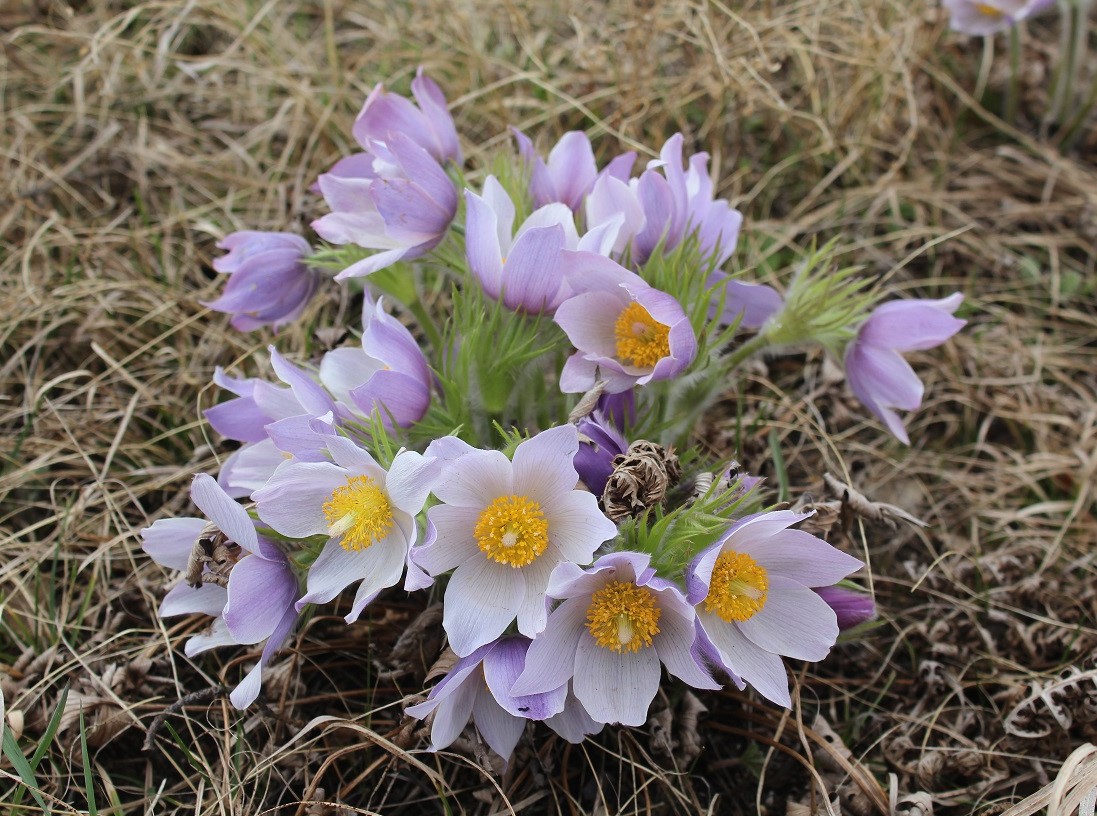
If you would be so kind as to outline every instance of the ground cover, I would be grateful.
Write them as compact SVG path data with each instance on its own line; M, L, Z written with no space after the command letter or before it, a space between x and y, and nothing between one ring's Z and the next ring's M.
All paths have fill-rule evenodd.
M1040 129L1058 33L1036 20L1025 37L1019 119L1001 119L1005 66L995 63L981 101L975 100L980 45L949 33L935 5L843 0L830 3L497 4L184 3L41 3L2 12L0 213L0 535L0 680L8 711L0 802L9 811L300 813L356 812L587 813L811 812L835 797L842 812L995 813L1050 785L1074 750L1093 741L1097 596L1093 590L1097 456L1097 171L1092 128L1068 151ZM185 512L191 474L213 468L227 453L199 414L217 398L209 384L214 365L255 369L273 335L238 333L200 305L220 288L210 265L218 238L237 228L302 229L319 213L311 182L351 145L349 123L376 80L405 85L420 63L445 87L473 162L507 147L506 128L589 131L607 155L683 132L690 148L711 151L721 190L748 219L734 262L785 283L810 243L840 237L844 259L920 298L964 290L969 327L944 349L917 358L930 398L911 426L912 448L885 437L821 356L768 359L705 420L696 442L768 477L773 500L838 499L824 473L908 511L926 527L855 520L830 531L868 554L881 622L818 666L797 667L792 713L735 691L663 701L646 729L614 729L578 748L550 738L525 742L505 775L483 769L475 744L434 756L398 703L419 688L440 644L393 648L424 607L394 590L349 629L333 613L311 617L266 685L262 706L239 714L215 690L234 683L257 656L245 649L186 659L179 645L202 621L154 616L168 576L141 553L135 531L153 519ZM332 286L304 320L277 335L277 344L307 358L333 340L315 328L349 316L352 305ZM1036 687L1060 680L1052 695L1024 705Z

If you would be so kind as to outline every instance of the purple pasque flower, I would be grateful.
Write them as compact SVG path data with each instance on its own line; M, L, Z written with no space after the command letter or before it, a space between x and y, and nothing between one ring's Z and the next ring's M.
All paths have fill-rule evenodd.
M836 614L839 630L844 631L859 625L876 617L877 612L876 605L870 594L837 586L815 588L814 590Z
M249 331L271 324L275 329L298 318L319 288L321 274L306 265L305 260L312 252L310 245L300 236L285 232L239 231L230 234L217 244L218 248L228 250L228 254L212 261L215 271L231 276L220 297L212 302L202 302L209 308L234 315L230 323L238 330Z
M210 632L191 637L184 648L188 657L222 645L254 644L266 641L260 660L229 696L234 706L242 710L252 703L260 691L262 670L285 641L297 620L294 604L299 584L284 554L273 543L258 536L253 522L246 510L223 491L209 474L198 474L192 483L190 497L208 518L183 518L161 519L141 531L143 549L160 565L189 572L192 553L201 538L220 543L230 555L221 563L203 565L199 580L194 584L183 581L171 589L163 599L159 612L162 617L198 613L214 616Z
M335 426L353 416L349 410L338 404L309 373L287 361L271 345L270 349L272 365L284 386L254 378L239 379L228 376L219 368L215 370L214 383L238 396L207 409L204 413L214 430L226 438L244 442L243 446L232 453L221 470L217 481L234 497L244 496L261 486L288 454L307 460L323 460L322 450L328 437L335 433Z
M599 509L592 493L575 489L579 479L573 462L579 443L575 426L567 425L546 430L516 446L512 461L499 451L444 452L432 447L427 454L440 454L448 460L432 490L441 503L427 511L434 538L412 552L412 559L432 577L454 570L445 592L443 624L453 651L464 657L500 636L515 620L520 633L532 638L544 629L547 618L546 590L552 570L561 562L590 563L598 546L616 535L616 527Z
M578 422L577 427L580 437L580 446L575 458L575 467L581 480L594 495L601 496L604 491L606 483L614 468L613 462L614 457L627 451L628 443L616 424L598 410Z
M775 314L781 311L785 302L781 295L773 288L764 284L751 283L732 279L723 273L715 272L708 282L713 289L714 311L720 304L719 298L723 297L722 310L718 317L720 323L730 325L738 320L740 328L759 329Z
M411 547L417 535L415 516L420 512L429 492L435 462L406 449L398 453L387 472L364 450L346 437L332 437L326 445L333 461L315 462L290 461L280 466L265 486L253 494L261 520L279 533L295 539L325 534L329 539L308 572L306 594L295 603L298 610L308 603L326 603L355 581L361 581L346 621L352 623L382 590L399 582Z
M790 708L791 700L782 656L809 661L824 659L839 633L835 612L812 588L830 586L862 566L861 562L804 531L786 529L809 515L786 510L751 515L734 523L720 539L696 558L687 571L688 601L696 606L697 620L720 666L751 684L765 698Z
M435 247L444 237L457 210L457 194L453 184L439 163L410 136L402 132L391 132L384 142L370 142L366 155L349 157L318 178L318 186L332 212L314 221L312 226L323 239L338 245L350 244L381 251L349 266L336 276L336 280L366 276L397 262L422 256Z
M973 0L943 0L943 4L950 16L950 28L960 33L978 36L987 36L1007 30L1021 21L1053 5L1053 0L984 0L980 2Z
M638 277L607 258L592 253L576 252L567 254L571 282L584 281L585 289L559 306L554 317L577 350L566 362L561 374L560 388L566 393L585 393L600 379L605 381L605 392L612 394L654 381L677 377L693 362L697 351L697 341L690 323L681 306L673 296L650 287Z
M462 156L455 125L440 87L424 74L421 65L411 83L412 92L418 107L405 97L384 91L383 85L379 82L367 98L352 128L354 137L364 149L370 150L373 142L387 142L395 132L408 136L440 164L450 160L460 165Z
M434 713L431 729L431 750L436 751L446 748L459 736L471 717L480 733L491 749L508 762L528 720L543 720L565 712L566 684L544 693L516 697L510 693L511 686L522 671L530 641L525 637L509 636L497 639L478 648L469 655L460 659L446 675L430 692L425 702L408 707L404 713L421 720ZM565 725L574 727L570 716Z
M859 329L856 338L846 347L844 363L846 375L853 393L875 415L885 423L891 433L905 444L909 444L909 438L901 419L894 409L910 411L920 407L924 386L912 368L901 356L901 352L929 349L942 344L962 328L967 321L952 316L964 298L960 292L938 300L919 299L891 301L876 307Z
M591 718L597 722L638 726L647 721L648 709L658 690L662 663L671 674L696 688L715 689L720 687L704 667L696 641L695 612L680 590L667 580L656 577L647 554L620 552L604 555L585 571L575 564L563 563L554 571L549 586L549 596L563 601L550 615L545 631L534 640L527 655L525 668L510 691L514 694L538 693L570 681L575 695Z
M325 354L320 364L319 379L339 404L352 406L367 416L378 410L386 427L408 427L421 420L429 408L434 378L420 345L405 326L385 311L382 297L375 304L367 291L363 305L363 333L360 347L335 348Z
M512 126L511 131L517 143L520 156L530 171L530 191L535 208L558 201L573 211L578 211L584 199L599 178L605 176L627 182L636 154L631 152L616 157L599 173L589 138L582 131L570 131L564 134L550 152L547 163L537 154L529 138Z

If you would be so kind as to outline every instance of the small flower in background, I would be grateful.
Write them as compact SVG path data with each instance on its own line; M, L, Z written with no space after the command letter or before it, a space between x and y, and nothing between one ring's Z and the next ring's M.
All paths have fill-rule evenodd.
M777 511L750 516L734 523L722 537L695 559L687 574L688 600L696 606L698 621L720 664L734 676L739 676L769 700L788 707L792 706L782 655L808 661L823 660L839 635L835 612L812 588L830 586L861 567L862 563L807 532L785 529L808 516L789 511Z
M353 135L364 149L370 150L373 142L387 142L394 132L410 137L439 163L450 161L461 164L462 156L456 129L445 98L439 86L423 73L421 66L410 86L418 107L405 97L384 91L383 85L379 82L367 98L352 128Z
M575 711L565 712L566 684L547 692L523 696L511 695L510 690L523 668L530 642L526 637L502 637L479 648L459 661L430 692L427 701L407 708L404 713L421 720L433 714L431 729L431 749L437 751L446 748L459 736L471 717L481 735L493 751L508 763L528 720L544 720L554 718L555 727L567 732L563 736L581 731L586 725Z
M589 138L582 131L570 131L564 134L550 152L547 163L537 154L530 139L522 132L512 127L511 132L517 143L520 156L530 172L530 192L535 208L558 201L577 213L586 197L600 177L607 176L627 182L636 154L631 152L616 157L599 173Z
M141 531L143 549L160 565L186 572L186 579L168 592L158 612L162 617L198 613L215 616L209 632L191 637L184 648L188 657L219 646L266 643L259 661L229 696L233 705L242 710L252 703L260 691L262 670L288 637L297 619L294 603L299 584L284 554L273 543L259 537L247 511L222 490L211 476L199 473L191 484L191 499L213 523L201 518L161 519Z
M769 318L781 311L783 304L783 299L777 291L768 285L735 280L722 273L717 272L707 281L710 287L723 286L723 292L716 288L713 295L714 301L710 316L718 318L720 323L730 325L738 321L741 328L760 329ZM715 314L721 295L723 299L723 309L719 316Z
M905 444L909 444L909 438L902 421L893 408L910 411L920 408L924 387L914 370L901 356L901 352L929 349L940 345L957 333L967 322L952 316L963 300L963 294L957 293L939 300L922 299L890 301L875 308L846 349L844 363L850 387L859 400L888 427L889 431Z
M646 554L620 552L604 555L585 571L575 564L563 563L554 571L549 587L550 596L563 601L550 615L545 631L534 640L527 655L525 669L510 691L516 694L543 692L571 681L575 696L595 722L641 725L647 720L649 707L658 689L662 663L670 673L695 688L715 689L719 687L704 667L696 643L694 610L676 586L655 576Z
M575 489L579 479L573 463L579 445L576 427L567 425L544 431L518 445L511 461L502 452L473 450L450 459L433 487L433 494L443 503L428 510L428 518L436 532L435 539L413 550L412 559L430 575L437 576L454 569L445 593L443 624L453 651L464 657L499 637L516 618L519 632L532 638L544 629L547 618L546 590L552 570L561 562L590 563L598 546L616 535L617 527L600 512L593 494Z
M261 520L282 535L301 539L324 534L330 538L308 571L306 594L295 603L299 611L305 604L328 602L353 582L361 581L346 620L353 623L380 591L400 581L410 548L418 535L414 517L420 512L429 492L434 463L416 452L402 451L396 456L387 472L364 450L345 437L331 437L327 447L334 462L287 462L280 467L265 486L253 494Z
M350 244L381 251L349 266L336 276L337 281L369 275L399 261L420 257L438 245L447 232L457 210L457 191L440 164L410 136L402 132L388 133L384 142L374 141L369 144L367 156L342 161L318 179L318 186L332 212L314 221L311 227L325 240L338 245Z
M367 416L378 410L385 427L410 427L425 415L429 407L434 379L427 360L418 342L407 328L384 310L383 297L374 303L368 292L364 294L361 347L333 349L324 355L319 368L320 381L340 404L355 407Z
M986 0L982 3L975 0L943 0L943 5L950 15L950 29L962 33L977 36L988 36L1008 29L1020 22L1053 5L1055 0Z
M239 231L230 234L217 244L218 248L228 250L227 254L212 261L215 271L231 276L220 297L212 302L202 302L208 308L233 315L231 323L238 331L251 331L270 324L276 329L297 319L315 294L321 279L320 273L307 267L305 260L312 252L308 242L298 235L283 232Z
M562 328L577 351L567 361L561 373L560 388L564 393L585 393L600 379L604 381L606 393L616 393L653 381L670 379L679 375L692 363L697 351L696 336L681 306L673 296L650 287L639 278L608 259L592 253L568 253L573 281L586 281L587 290L567 300L557 309L554 320Z
M816 588L814 590L836 614L839 631L845 631L875 618L877 612L874 600L869 594L839 586Z

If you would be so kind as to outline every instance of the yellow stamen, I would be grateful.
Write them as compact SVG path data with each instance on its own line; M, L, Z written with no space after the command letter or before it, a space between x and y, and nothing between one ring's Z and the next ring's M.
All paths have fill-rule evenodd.
M669 336L669 326L656 321L642 305L633 300L620 314L615 322L616 356L620 361L641 368L652 368L658 361L670 355Z
M591 603L587 612L587 628L599 646L617 652L634 652L652 645L653 637L660 631L658 625L662 609L656 605L655 593L645 587L639 587L631 583L613 581L592 594Z
M531 563L544 552L548 544L548 524L538 503L524 496L508 495L498 497L480 513L474 532L478 546L491 560L517 568Z
M996 19L1000 18L1004 16L1004 12L996 7L982 3L975 3L974 8L980 13L986 16Z
M714 612L725 621L746 621L763 608L768 594L768 582L767 571L748 555L726 550L717 559L713 569L708 595L705 599L706 612Z
M394 521L390 500L372 478L361 475L347 478L347 484L334 489L330 500L323 505L323 511L329 523L329 535L333 537L342 536L340 543L347 550L363 550L382 539L391 531Z

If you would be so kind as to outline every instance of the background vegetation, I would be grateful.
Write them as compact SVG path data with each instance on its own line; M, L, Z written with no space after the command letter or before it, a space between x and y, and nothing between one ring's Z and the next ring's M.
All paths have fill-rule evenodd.
M1005 62L995 63L981 102L973 98L982 43L948 33L941 9L923 0L454 1L141 2L40 0L0 7L0 682L7 705L0 800L4 812L195 813L755 813L998 813L1031 813L1046 805L1056 779L1081 792L1095 783L1092 760L1071 752L1092 740L1097 709L1095 564L1097 468L1097 136L1090 127L1068 154L1041 127L1058 35L1054 18L1032 22L1024 39L1020 119L1000 120ZM399 708L403 695L417 692L440 646L429 637L392 657L395 641L423 609L391 591L351 628L332 613L312 616L264 687L264 703L240 714L215 689L235 682L258 655L246 649L185 659L180 645L201 619L158 620L155 611L170 576L141 554L136 530L158 517L186 513L189 479L228 453L201 421L214 365L258 373L270 333L239 334L199 304L220 289L210 265L219 237L238 228L303 230L322 210L309 184L353 145L349 127L368 90L381 79L402 92L419 63L447 90L472 165L507 147L509 123L548 139L570 128L588 129L604 156L627 146L648 155L676 130L713 156L720 189L748 219L734 263L780 285L810 242L842 236L845 258L914 297L965 290L968 328L944 348L916 359L928 396L903 449L851 399L833 366L816 353L764 361L698 430L698 442L770 478L774 499L828 498L825 471L926 521L926 528L855 523L831 532L869 557L881 623L820 666L793 666L798 708L786 713L738 692L661 700L647 729L613 729L577 748L537 729L502 776L490 773L476 744L435 756ZM305 320L276 337L279 347L306 358L330 340L315 328L354 318L354 308L334 285ZM1066 672L1066 681L1025 707L1030 692Z

